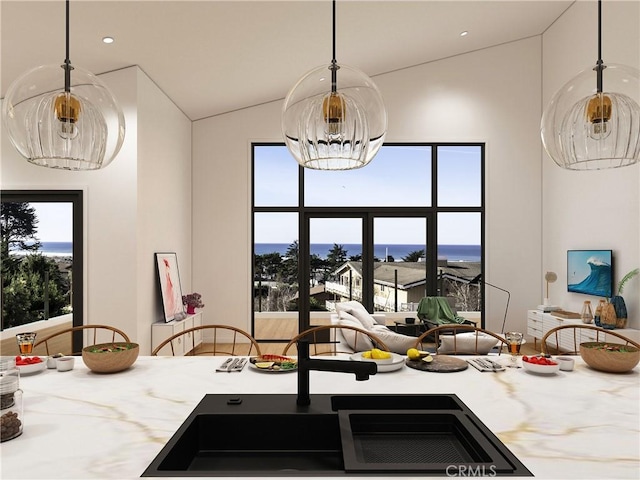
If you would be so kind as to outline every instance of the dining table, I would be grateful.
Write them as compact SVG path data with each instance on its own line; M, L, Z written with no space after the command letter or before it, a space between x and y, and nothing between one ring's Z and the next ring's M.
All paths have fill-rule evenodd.
M206 394L227 394L236 398L252 394L291 394L293 399L297 392L297 373L263 371L248 361L240 371L226 372L217 371L227 358L218 356L139 356L133 366L121 372L108 374L93 373L77 356L72 370L64 372L46 368L20 377L20 388L23 393L23 434L0 445L0 479L131 479L139 477ZM637 479L640 471L640 368L621 374L612 374L593 370L577 356L572 371L561 371L551 374L536 374L521 368L508 368L498 371L481 371L472 367L452 372L435 372L411 368L403 361L395 368L372 375L367 381L357 381L353 374L318 371L310 371L309 394L456 394L480 420L525 466L537 479ZM497 362L509 362L509 357L503 355L491 357ZM270 432L246 432L267 437ZM375 478L399 478L378 474Z

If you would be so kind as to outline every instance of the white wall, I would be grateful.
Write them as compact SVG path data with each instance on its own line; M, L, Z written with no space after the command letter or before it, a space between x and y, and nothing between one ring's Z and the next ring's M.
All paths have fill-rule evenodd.
M150 354L150 324L159 319L156 312L156 279L154 275L153 250L158 249L176 251L184 261L184 282L189 289L191 256L190 203L190 151L191 145L190 122L136 66L101 76L123 107L126 124L126 137L121 151L111 164L103 170L87 172L72 172L33 166L21 158L11 145L3 128L0 163L1 189L83 189L85 199L85 311L85 324L109 324L120 328L141 345L141 354Z
M550 285L550 299L567 310L581 312L583 300L591 300L594 309L598 298L566 292L566 252L570 249L613 249L616 283L629 271L640 266L640 167L636 165L617 169L587 172L575 172L561 169L543 152L542 162L543 166L543 272L552 271L558 273L558 281ZM597 58L597 3L580 1L575 3L543 36L543 100L546 104L557 90L582 70L594 65ZM602 8L603 27L602 38L603 60L607 63L625 64L640 69L640 2L606 1ZM630 327L640 328L640 278L636 278L625 287L624 296L628 310ZM606 69L603 77L606 90Z
M527 309L540 303L541 223L540 185L541 181L539 123L541 113L540 84L541 38L533 38L379 76L375 80L383 95L389 113L389 131L386 142L419 141L486 141L487 228L486 239L487 281L510 290L512 295L507 326L512 329L525 329ZM206 323L222 322L249 329L251 316L250 277L250 145L252 141L281 142L280 123L281 101L195 122L193 130L194 216L198 221L193 223L193 286L217 309L205 318ZM500 331L504 314L505 294L487 287L488 328Z
M138 296L137 312L138 340L143 352L150 353L151 337L150 323L154 321L164 321L163 312L159 307L161 301L154 259L154 252L175 252L177 256L181 286L184 293L191 293L191 267L192 263L191 246L191 122L153 82L145 73L138 69L137 81L138 89L138 158L137 219L136 223Z

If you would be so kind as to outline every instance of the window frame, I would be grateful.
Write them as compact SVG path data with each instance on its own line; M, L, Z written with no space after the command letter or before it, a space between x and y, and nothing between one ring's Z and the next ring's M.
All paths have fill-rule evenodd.
M84 247L83 242L84 222L84 206L83 202L84 194L83 190L0 190L0 199L1 203L14 203L18 202L37 203L72 203L72 243L73 266L72 305L72 327L84 325ZM73 339L73 351L79 351L82 347L82 332L75 332Z
M431 204L427 206L381 206L357 206L347 207L325 206L304 206L304 168L298 165L298 204L294 206L255 206L255 147L271 146L276 147L285 147L283 142L252 142L251 147L251 250L252 254L251 271L251 289L255 278L255 236L254 219L256 213L292 212L298 214L298 241L299 251L298 274L299 284L298 299L299 329L310 327L309 288L308 282L302 281L310 270L309 225L310 218L335 217L363 217L363 243L362 247L363 267L363 305L371 312L373 308L373 222L376 217L415 217L426 218L427 230L425 239L427 280L425 287L425 296L437 295L438 225L438 213L478 213L480 217L480 270L483 279L485 271L485 226L486 216L485 207L486 191L485 180L486 158L486 144L482 142L388 142L381 147L431 147ZM479 147L480 163L480 205L468 206L438 206L438 147ZM485 302L484 281L480 285L481 307L481 327L485 322ZM255 313L252 305L252 314L251 329L254 333Z

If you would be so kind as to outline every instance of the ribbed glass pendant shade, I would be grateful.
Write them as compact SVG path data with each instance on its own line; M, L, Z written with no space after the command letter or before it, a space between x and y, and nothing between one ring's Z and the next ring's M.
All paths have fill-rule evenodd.
M70 91L65 93L65 81L64 68L59 65L48 65L35 68L17 79L8 89L3 105L3 117L10 141L22 156L35 165L70 170L93 170L102 168L109 164L120 150L125 136L125 122L123 113L107 86L95 75L79 67L72 67Z
M295 84L286 97L282 113L282 132L288 149L300 165L307 168L322 170L343 170L359 168L368 164L382 146L387 129L387 118L386 111L380 92L372 80L358 69L340 64L329 64L317 68L308 73ZM337 69L337 90L332 92L332 70Z
M597 73L592 69L587 69L565 84L554 96L543 113L541 124L541 136L545 150L560 167L573 170L593 170L622 167L634 164L640 161L640 77L638 70L627 66L609 64L604 67L603 74L603 90L599 94L597 90Z

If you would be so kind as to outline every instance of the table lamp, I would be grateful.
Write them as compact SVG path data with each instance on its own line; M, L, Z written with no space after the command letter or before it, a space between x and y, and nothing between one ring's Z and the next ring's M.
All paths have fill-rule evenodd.
M550 272L550 271L545 274L544 278L546 282L546 294L543 301L543 305L547 306L551 306L551 304L549 296L549 285L550 283L554 283L557 279L557 274L554 272Z

